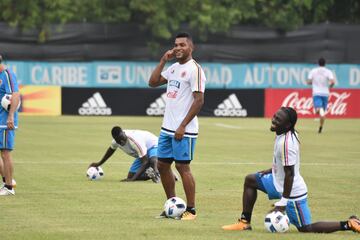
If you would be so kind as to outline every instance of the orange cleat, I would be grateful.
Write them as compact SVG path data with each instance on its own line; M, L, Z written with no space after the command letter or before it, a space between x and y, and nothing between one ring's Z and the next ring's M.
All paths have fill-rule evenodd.
M182 214L181 219L182 220L195 220L197 216L196 214L192 214L191 212L187 211L186 211Z
M239 219L237 223L229 225L222 226L222 229L227 230L238 230L236 231L250 230L252 229L250 223L249 224L246 220L240 219Z

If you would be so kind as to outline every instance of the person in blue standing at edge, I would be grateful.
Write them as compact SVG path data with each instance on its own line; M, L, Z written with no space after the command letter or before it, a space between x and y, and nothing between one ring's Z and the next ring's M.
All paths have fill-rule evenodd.
M19 105L20 101L20 95L17 81L16 77L14 73L11 69L5 67L3 63L3 59L0 54L0 98L1 99L7 94L12 96L11 99L10 109L7 110L0 106L0 143L1 157L2 161L0 164L0 172L2 176L4 183L0 190L0 196L4 196L15 195L15 192L13 184L13 162L12 158L11 153L14 148L15 136L15 130L18 126L18 114L17 109Z

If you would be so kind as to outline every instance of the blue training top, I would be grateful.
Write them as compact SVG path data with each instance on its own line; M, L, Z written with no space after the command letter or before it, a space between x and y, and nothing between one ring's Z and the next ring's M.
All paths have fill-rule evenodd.
M0 74L0 102L1 100L5 94L11 94L14 92L18 92L19 90L18 85L15 74L14 73L11 69L4 69ZM0 129L4 129L7 128L7 122L8 112L2 107L0 107ZM19 112L15 111L14 116L14 123L16 129L18 126L18 113Z

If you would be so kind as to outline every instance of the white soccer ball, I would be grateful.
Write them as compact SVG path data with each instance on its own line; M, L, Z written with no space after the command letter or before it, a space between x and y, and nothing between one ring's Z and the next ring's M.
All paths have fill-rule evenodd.
M185 212L186 208L186 204L184 200L178 197L172 197L167 200L164 205L164 210L167 217L176 219L180 218L183 213Z
M9 111L10 110L11 102L12 95L10 94L5 94L1 100L1 106L7 111ZM17 109L19 109L21 103L19 102Z
M264 222L265 228L270 232L278 232L282 233L288 231L290 226L290 222L288 216L279 211L274 211L266 215Z
M103 169L100 167L92 167L88 168L86 175L89 180L101 180L99 179L103 178L104 174Z

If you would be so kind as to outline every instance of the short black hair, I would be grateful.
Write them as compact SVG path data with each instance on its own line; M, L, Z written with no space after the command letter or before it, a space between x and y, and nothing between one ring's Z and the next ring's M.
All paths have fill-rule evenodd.
M190 34L186 32L180 32L182 33L178 33L175 37L176 38L186 38L192 41L192 38Z
M119 136L122 131L121 127L117 126L114 126L111 131L112 137L115 138Z
M325 58L321 57L322 58L319 58L318 62L319 66L325 66L326 62Z

